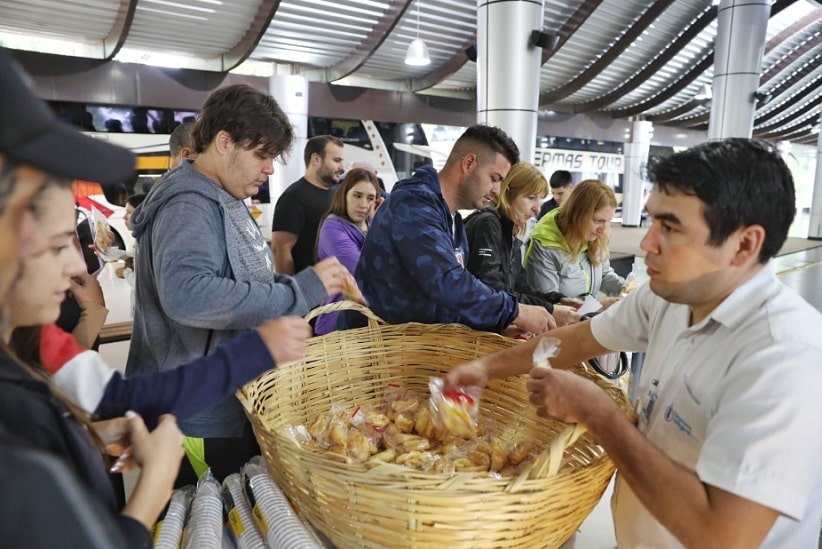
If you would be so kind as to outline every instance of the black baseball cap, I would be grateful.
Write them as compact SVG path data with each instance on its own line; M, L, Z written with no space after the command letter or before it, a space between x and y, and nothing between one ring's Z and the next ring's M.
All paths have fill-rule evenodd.
M0 48L0 154L19 164L29 165L56 176L91 181L106 185L124 183L134 176L135 156L129 150L86 136L72 126L58 121L45 102L38 98L28 85L28 78L6 49Z

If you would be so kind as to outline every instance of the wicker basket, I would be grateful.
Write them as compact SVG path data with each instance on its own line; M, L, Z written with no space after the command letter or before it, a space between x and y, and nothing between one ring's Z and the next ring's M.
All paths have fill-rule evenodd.
M271 472L293 504L338 547L405 547L409 548L434 547L558 547L574 533L600 499L615 468L600 446L583 430L537 417L527 398L524 376L492 381L481 397L481 417L507 443L530 439L547 447L531 468L517 478L493 479L486 473L459 473L449 476L388 464L371 469L298 445L283 431L286 426L306 423L308 418L339 403L349 407L381 403L382 392L388 382L399 384L425 396L429 377L443 375L449 368L480 355L518 344L497 334L473 331L461 325L385 324L366 309L346 302L316 309L311 315L347 308L357 308L369 318L369 326L310 339L305 359L282 365L250 383L237 393L253 426L258 441ZM580 367L576 371L600 384L630 415L630 405L623 392L608 381Z

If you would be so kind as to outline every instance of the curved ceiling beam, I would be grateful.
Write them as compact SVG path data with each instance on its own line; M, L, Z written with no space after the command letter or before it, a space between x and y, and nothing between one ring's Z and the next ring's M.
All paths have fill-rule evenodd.
M570 81L560 87L540 95L539 104L556 102L574 93L589 83L595 78L631 46L668 7L672 4L674 0L656 0L601 56Z
M644 102L631 107L603 112L610 115L614 118L624 118L641 114L673 97L689 85L701 74L712 66L714 59L714 53L712 45L711 50L702 60L692 67L676 81L672 83L666 88L654 96L650 97Z
M814 146L818 144L819 138L818 133L808 132L807 135L797 138L793 138L791 141L795 143Z
M717 6L712 6L701 14L698 18L663 51L645 67L630 77L611 92L597 99L575 106L574 113L581 113L599 109L608 105L634 90L646 81L651 76L656 73L676 55L680 52L701 32L717 17Z
M807 14L783 30L772 38L766 45L764 56L767 56L774 48L795 35L805 28L811 25L822 17L820 10L815 10Z
M781 136L775 137L771 137L755 135L753 137L757 139L772 141L784 141L797 142L797 140L802 138L808 135L810 132L809 126L805 125L794 130Z
M584 0L571 16L567 19L558 32L559 40L555 48L551 49L543 49L541 63L542 66L567 42L578 28L592 15L602 2L604 0Z
M432 87L438 84L445 79L459 70L469 60L464 50L473 45L476 45L477 39L476 33L475 33L465 41L449 60L435 70L420 78L411 80L411 91L418 92Z
M762 75L769 74L760 83L759 88L761 88L783 70L793 64L803 55L816 46L816 41L809 39L804 42L802 46L792 52L770 68ZM710 111L681 121L673 120L673 124L680 125L676 122L681 122L683 126L691 127L700 125L708 122L710 115ZM784 37L779 35L767 43L770 49L778 45L777 40L784 41ZM775 100L774 93L777 88L784 86L782 82L778 86L768 91ZM676 116L682 116L686 112L681 112ZM790 78L784 82L794 82ZM763 106L760 102L757 107ZM648 118L653 121L653 116Z
M767 132L775 130L785 125L787 121L803 116L811 111L821 103L822 103L822 93L813 99L804 104L798 109L794 111L791 111L789 118L783 119L773 123L753 128L755 132Z
M102 40L103 56L103 61L111 61L119 52L123 46L128 35L133 21L137 3L138 0L122 0L119 6L111 29L108 35ZM109 52L107 46L112 43L114 44Z
M759 132L753 131L754 135L767 139L782 138L799 134L808 133L817 119L813 117L801 119L798 117L795 119L791 119L789 124L776 131ZM818 106L820 102L818 99L815 104Z
M232 49L220 56L222 71L227 72L235 68L248 58L264 35L270 24L282 0L263 0L260 5L256 14L252 19L249 27L245 34Z
M660 114L646 117L651 122L657 123L670 121L686 114L699 107L703 107L706 103L700 100L692 99L682 105L673 109Z
M804 42L797 48L793 50L787 55L782 58L776 63L765 69L761 74L762 79L760 83L760 87L771 80L777 75L796 62L803 56L817 47L820 43L819 36L822 29L822 24L819 29L812 31L809 36L805 36Z
M703 113L695 117L680 121L673 121L669 124L679 127L691 128L697 130L707 130L710 113Z
M755 118L754 122L754 126L760 125L794 105L810 93L814 86L808 85L804 91L797 94L775 108ZM786 90L791 85L805 77L807 73L812 72L815 68L813 63L808 63L797 71L787 80L783 81L787 83ZM819 80L822 74L813 79L815 81ZM813 58L816 62L819 56Z
M644 113L650 108L658 105L674 96L678 92L692 82L698 75L709 67L713 63L714 53L712 50L709 55L680 78L663 91L645 102L629 108L612 110L604 112L615 117L632 116ZM773 17L796 1L794 0L777 0L771 7L770 17ZM698 67L704 67L701 71ZM711 12L715 15L713 8Z
M384 11L368 35L356 49L347 57L335 65L325 69L325 81L332 82L343 78L351 74L361 67L379 48L398 24L403 16L410 7L413 0L390 0Z
M773 110L759 118L754 120L754 132L764 122L804 101L810 94L818 90L813 84L815 79L800 92L790 98ZM702 130L707 129L707 125L710 113L703 113L701 115L678 122L674 120L670 125L692 128L698 130ZM777 123L768 126L780 126L784 124L784 120ZM820 80L821 76L815 80Z

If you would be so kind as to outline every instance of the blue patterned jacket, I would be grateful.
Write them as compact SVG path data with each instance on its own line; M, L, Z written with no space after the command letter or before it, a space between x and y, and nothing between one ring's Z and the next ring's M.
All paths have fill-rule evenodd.
M460 214L452 217L442 194L437 173L432 166L424 166L416 171L412 177L398 182L378 211L369 229L356 270L356 278L371 309L388 322L460 323L475 329L499 332L512 323L519 313L516 299L508 293L492 289L465 269L468 256L468 243Z

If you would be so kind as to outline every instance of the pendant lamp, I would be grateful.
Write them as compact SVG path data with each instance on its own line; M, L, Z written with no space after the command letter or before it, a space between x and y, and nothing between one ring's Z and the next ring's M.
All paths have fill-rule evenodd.
M417 3L417 36L409 45L405 59L405 64L412 66L425 66L430 64L431 62L427 46L424 40L419 37L419 14L420 12L419 3Z

